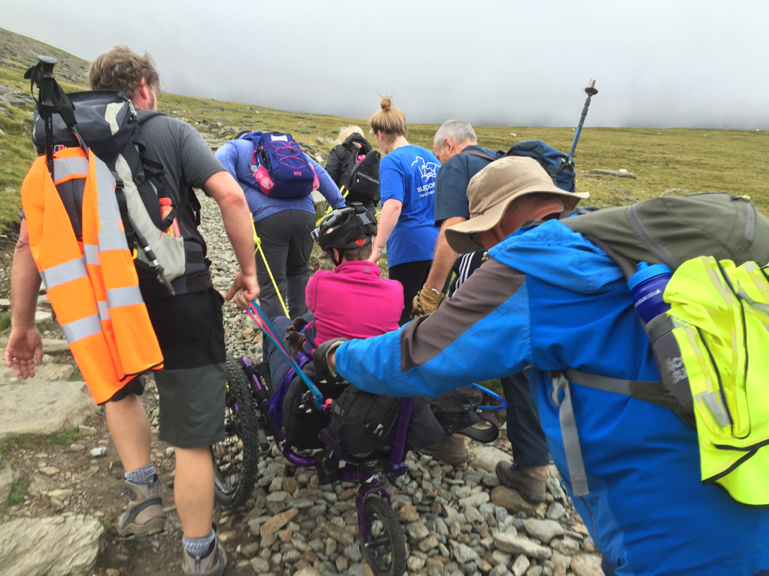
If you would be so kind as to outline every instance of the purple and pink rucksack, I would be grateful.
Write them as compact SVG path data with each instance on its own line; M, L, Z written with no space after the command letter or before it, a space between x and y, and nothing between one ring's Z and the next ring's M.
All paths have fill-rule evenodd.
M287 199L302 198L307 196L319 188L319 181L317 175L308 158L301 150L290 134L253 132L242 137L252 141L254 145L253 163L248 166L261 192L270 198Z

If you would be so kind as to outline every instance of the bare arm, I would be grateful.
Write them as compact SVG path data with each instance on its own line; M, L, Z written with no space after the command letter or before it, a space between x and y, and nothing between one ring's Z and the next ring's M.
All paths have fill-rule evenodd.
M30 250L26 220L22 219L21 225L12 265L11 296L12 306L11 331L5 353L5 364L12 368L17 376L24 378L34 376L35 362L42 363L42 339L36 327L34 318L41 279Z
M241 269L225 297L229 301L238 294L237 304L244 308L246 301L254 300L259 294L259 289L256 277L256 266L253 251L253 231L251 217L243 191L233 177L227 171L220 171L209 177L204 186L205 192L216 201L220 208L225 228L234 250Z
M451 217L442 222L436 245L435 253L429 275L425 283L426 287L442 292L452 267L456 259L457 254L449 245L445 237L445 230L451 226L466 221L465 217Z
M367 260L371 262L377 262L381 256L382 251L386 244L399 218L402 207L402 202L391 198L385 201L380 217L377 235L374 239L371 257Z

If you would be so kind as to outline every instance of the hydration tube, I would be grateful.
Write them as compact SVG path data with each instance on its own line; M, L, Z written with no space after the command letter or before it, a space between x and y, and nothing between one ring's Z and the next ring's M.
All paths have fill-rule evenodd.
M296 374L301 378L313 395L316 408L323 413L325 406L323 396L318 388L306 374L301 369L291 355L285 348L284 343L275 334L275 329L266 317L260 307L255 301L251 301L249 307L245 311L257 325L268 337L282 354Z
M478 406L477 410L482 410L499 411L507 409L507 404L506 400L499 395L485 387L479 385L475 383L472 383L471 386L487 394L495 399L501 403L501 406Z

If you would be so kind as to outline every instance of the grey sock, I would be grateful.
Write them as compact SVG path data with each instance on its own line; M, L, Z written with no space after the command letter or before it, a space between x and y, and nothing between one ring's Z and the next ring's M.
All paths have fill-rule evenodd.
M124 473L124 480L137 484L148 484L152 482L155 476L156 472L154 465L151 464L138 469Z
M201 538L189 538L183 535L183 544L188 554L197 560L209 556L214 549L215 543L215 534L213 528L209 535Z

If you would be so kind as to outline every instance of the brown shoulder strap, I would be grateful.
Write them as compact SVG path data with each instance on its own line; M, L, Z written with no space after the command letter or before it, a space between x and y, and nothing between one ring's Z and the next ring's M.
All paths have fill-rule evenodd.
M469 150L465 149L460 153L471 155L485 159L489 161L493 161L497 159L483 152L478 151L474 150Z

